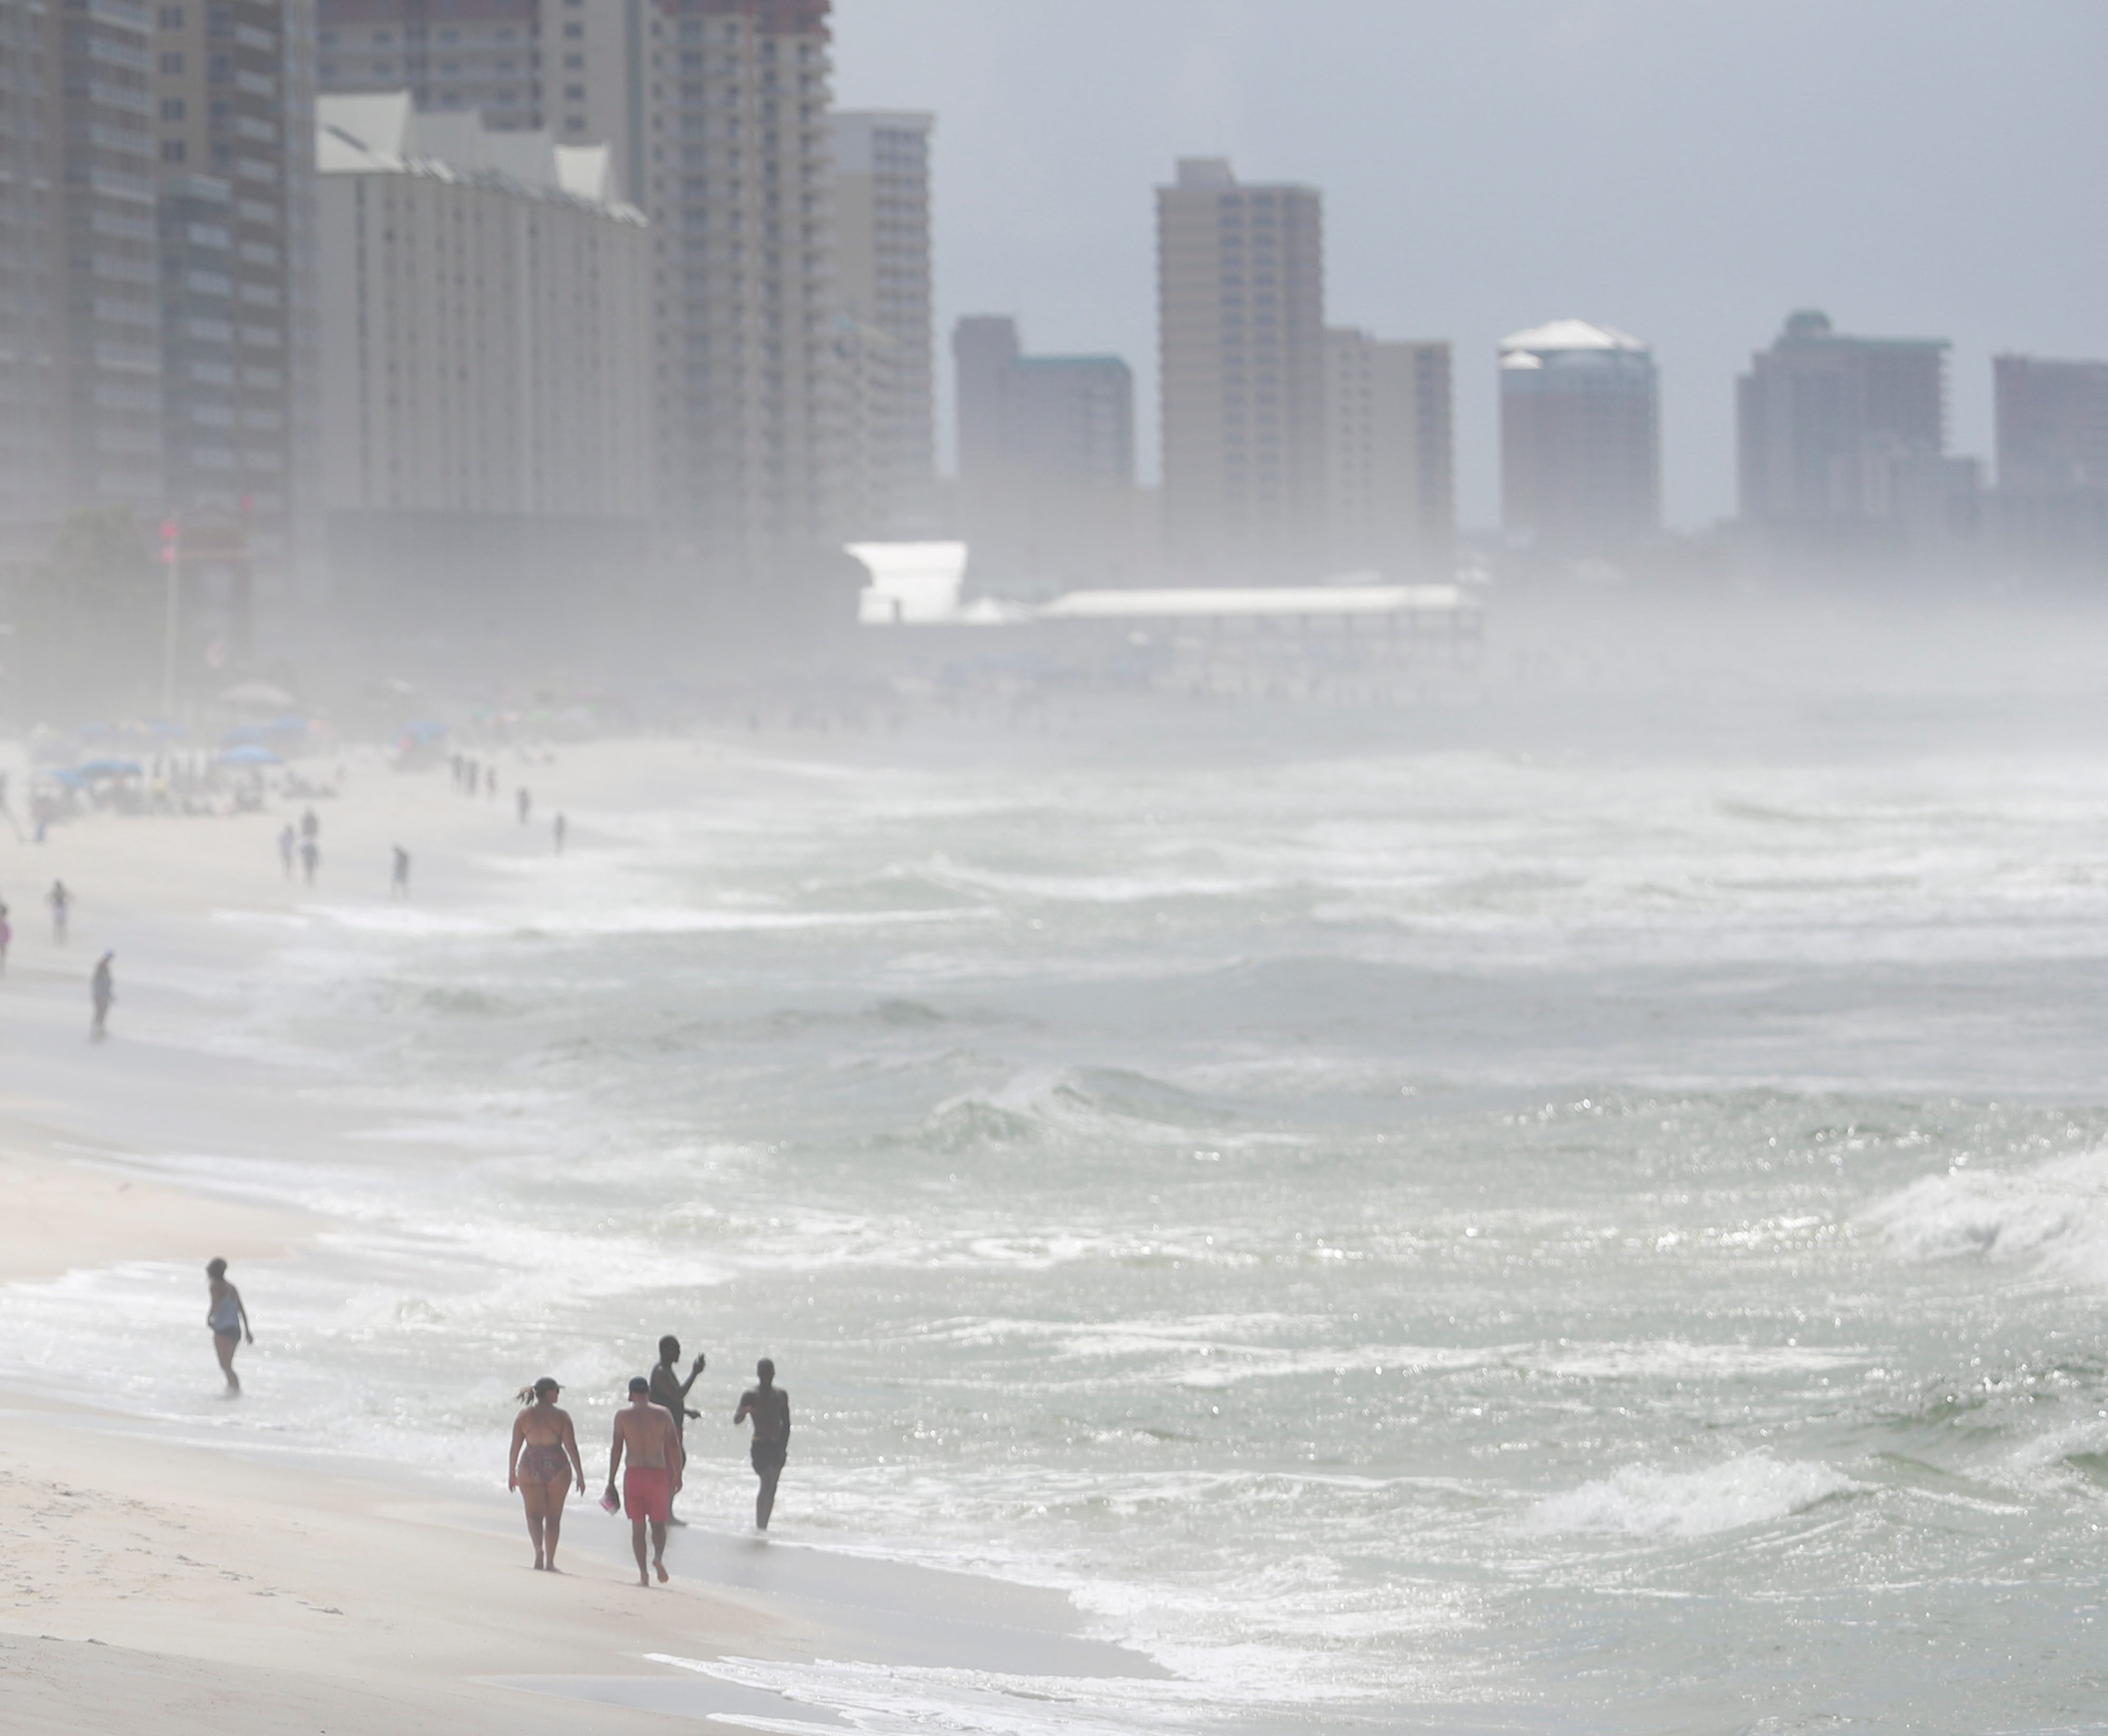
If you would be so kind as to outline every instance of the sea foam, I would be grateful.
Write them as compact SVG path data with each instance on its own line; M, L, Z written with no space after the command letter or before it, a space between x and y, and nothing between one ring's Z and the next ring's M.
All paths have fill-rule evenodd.
M2064 1277L2108 1285L2108 1149L2097 1149L2061 1156L2025 1170L1958 1169L1922 1178L1871 1208L1865 1217L1908 1260L1931 1261L1966 1256L2044 1262Z
M1611 1476L1541 1500L1529 1512L1524 1528L1538 1532L1597 1532L1664 1539L1701 1537L1785 1518L1858 1486L1841 1473L1820 1461L1781 1460L1759 1452L1696 1471L1669 1471L1642 1464L1625 1466Z

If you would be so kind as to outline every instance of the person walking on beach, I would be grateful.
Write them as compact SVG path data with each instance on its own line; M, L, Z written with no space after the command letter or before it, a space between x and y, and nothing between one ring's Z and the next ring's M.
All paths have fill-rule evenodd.
M555 1402L561 1390L555 1378L545 1375L518 1395L522 1406L513 1425L508 1464L508 1488L521 1493L538 1571L556 1572L555 1559L565 1502L574 1480L578 1494L584 1494L585 1480L572 1420Z
M567 821L565 815L560 812L555 815L552 824L552 831L555 853L559 856L564 853L567 830Z
M282 828L278 836L277 843L284 878L290 882L294 877L298 840L295 827L289 821Z
M91 980L91 996L92 1011L91 1037L92 1041L100 1042L106 1037L106 1022L110 1009L115 1001L113 973L114 952L106 950L95 965Z
M320 820L311 806L304 812L300 822L300 835L304 840L318 841L321 827Z
M390 898L406 898L408 895L411 859L408 852L399 845L393 847L393 864L390 888Z
M72 896L62 879L55 879L46 897L52 912L54 942L63 946L68 939L68 921Z
M610 1473L605 1503L611 1510L626 1450L630 1467L623 1478L621 1504L632 1522L633 1549L642 1585L649 1587L646 1543L648 1521L652 1545L651 1566L662 1584L669 1578L663 1560L671 1500L681 1487L682 1464L679 1436L669 1413L650 1401L650 1382L639 1375L628 1382L629 1405L615 1414Z
M756 1500L756 1528L765 1531L768 1528L779 1478L786 1461L791 1423L787 1392L774 1385L775 1367L772 1360L764 1357L757 1363L758 1384L741 1395L733 1420L735 1427L751 1416L754 1423L750 1459L760 1482Z
M8 951L11 942L11 927L9 919L8 906L0 902L0 977L4 977Z
M687 1407L686 1401L691 1387L705 1367L706 1357L700 1352L696 1356L686 1380L682 1379L676 1365L682 1352L678 1338L668 1334L659 1341L660 1360L650 1375L650 1395L653 1402L668 1410L681 1437L682 1460L685 1464L685 1421L700 1414ZM686 1523L673 1513L669 1501L668 1524L679 1527Z
M319 860L318 843L312 835L303 839L300 848L300 857L305 884L313 886Z
M516 791L516 798L518 821L522 825L527 824L530 815L532 798L530 791L525 786L521 786Z
M236 1351L244 1340L253 1345L254 1338L239 1290L225 1278L227 1263L223 1257L214 1257L205 1268L209 1281L209 1305L206 1321L214 1335L215 1348L227 1383L227 1395L239 1396L242 1389L233 1365Z

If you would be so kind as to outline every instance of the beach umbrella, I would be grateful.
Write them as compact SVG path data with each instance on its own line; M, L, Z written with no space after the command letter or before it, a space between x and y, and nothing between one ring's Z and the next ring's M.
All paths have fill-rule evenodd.
M142 767L137 762L126 759L103 758L85 762L74 768L76 776L83 780L107 777L137 776L142 774Z
M254 743L245 743L229 748L219 755L219 763L224 766L259 767L282 764L279 756L267 748Z

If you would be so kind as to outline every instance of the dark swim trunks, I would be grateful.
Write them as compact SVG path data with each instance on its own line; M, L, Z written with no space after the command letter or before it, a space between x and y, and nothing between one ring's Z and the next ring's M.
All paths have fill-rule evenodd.
M785 1464L787 1454L787 1442L755 1441L750 1446L750 1460L756 1473L781 1469Z

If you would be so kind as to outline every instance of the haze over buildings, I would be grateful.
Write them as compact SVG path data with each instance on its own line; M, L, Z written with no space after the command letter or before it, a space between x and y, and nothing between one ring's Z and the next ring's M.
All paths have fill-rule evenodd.
M952 338L957 394L959 528L970 549L970 578L977 587L1013 596L1044 596L1060 590L1133 582L1143 553L1141 507L1135 485L1133 382L1128 363L1111 356L1034 356L1024 353L1016 321L1005 316L973 316L960 320Z

